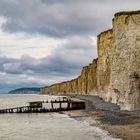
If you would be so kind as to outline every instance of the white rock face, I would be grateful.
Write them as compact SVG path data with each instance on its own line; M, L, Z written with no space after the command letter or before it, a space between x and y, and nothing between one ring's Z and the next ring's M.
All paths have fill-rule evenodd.
M136 110L140 109L140 10L135 12L124 12L115 14L113 21L113 29L102 32L98 37L97 47L98 51L98 59L93 60L91 64L83 68L81 72L81 75L76 78L72 80L56 84L46 88L45 87L40 90L42 94L50 93L63 94L67 93L84 94L89 94L96 95L101 97L105 100L120 105L121 109Z
M132 110L136 109L140 109L140 14L124 14L120 15L116 15L113 21L113 41L114 45L112 51L112 57L111 72L110 87L109 92L107 95L107 100L120 105L122 109Z
M113 30L111 29L106 31L105 31L101 33L99 34L101 35L98 35L97 45L98 55L97 72L97 85L99 96L103 98L106 98L106 93L107 93L110 82L111 66L111 54L112 50L111 52L113 45Z

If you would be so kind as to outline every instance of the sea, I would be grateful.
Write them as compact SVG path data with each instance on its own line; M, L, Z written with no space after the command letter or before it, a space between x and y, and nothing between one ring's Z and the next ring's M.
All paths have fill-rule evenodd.
M121 140L117 138L114 138L107 133L106 131L102 130L95 125L91 124L91 120L87 117L80 117L80 119L76 119L71 117L65 113L22 113L24 114L16 113L11 114L0 114L0 140ZM57 98L57 96L53 96L34 94L0 94L0 109L7 108L24 106L28 104L28 102L33 101L42 101L49 100Z

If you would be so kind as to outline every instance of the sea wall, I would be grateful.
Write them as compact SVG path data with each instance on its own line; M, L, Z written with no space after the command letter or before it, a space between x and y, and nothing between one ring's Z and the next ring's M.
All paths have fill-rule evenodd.
M73 94L82 94L87 95L87 94L100 96L106 101L118 104L123 109L131 110L135 110L140 109L140 11L133 12L122 12L115 14L113 21L113 28L109 30L103 32L99 34L97 38L97 42L98 58L93 60L92 63L87 66L83 67L80 75L76 78L72 80L63 82L61 83L55 84L49 87L45 87L41 88L41 93L44 94L52 93L55 94L65 94L69 93Z

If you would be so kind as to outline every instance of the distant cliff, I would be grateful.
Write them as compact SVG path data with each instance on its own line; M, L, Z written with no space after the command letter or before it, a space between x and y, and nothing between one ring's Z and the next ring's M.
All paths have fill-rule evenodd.
M40 92L40 88L37 88L33 87L31 88L21 88L10 91L9 92L9 93L14 94L28 94L39 93Z
M41 88L41 93L44 94L50 93L59 94L71 93L80 94L85 94L96 95L102 97L106 101L118 104L123 109L131 110L135 110L140 109L140 11L134 11L132 12L120 12L115 14L113 21L113 28L109 30L103 32L99 34L97 38L97 42L98 58L93 60L92 63L82 69L80 76L70 81L67 81L60 83L55 84L47 88Z

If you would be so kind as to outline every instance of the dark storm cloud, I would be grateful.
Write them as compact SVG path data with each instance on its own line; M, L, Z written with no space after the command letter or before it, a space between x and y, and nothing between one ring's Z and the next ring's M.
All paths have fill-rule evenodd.
M73 35L90 34L94 34L94 35L98 33L106 28L111 27L111 19L114 13L120 10L131 9L138 7L140 3L138 0L133 0L135 1L129 0L116 0L118 1L110 0L74 0L19 0L1 0L0 3L0 15L7 17L8 21L7 22L3 27L4 30L10 32L26 32L31 34L33 33L37 33L46 35L54 37L64 37Z
M3 57L0 58L0 71L10 74L40 74L44 75L45 74L50 76L50 75L54 76L71 75L76 75L82 67L84 65L88 64L93 57L95 58L96 56L96 47L91 44L91 40L88 38L80 38L75 36L75 37L70 38L70 40L63 46L61 46L55 49L50 56L42 58L43 59L36 59L32 57L28 56L23 56L19 59L14 59Z
M31 1L25 0L21 1L17 0L8 1L2 0L0 6L0 11L1 15L3 15L8 18L8 19L7 23L3 26L4 31L15 32L19 32L21 31L31 33L37 33L44 34L49 36L58 37L63 37L67 35L74 34L81 34L85 33L90 30L93 22L92 21L92 17L88 17L83 14L79 16L77 10L83 10L72 6L74 5L72 4L74 3L68 3L70 5L67 5L67 3L62 3L55 2L51 3L46 1L45 3L39 0L29 0ZM81 25L78 23L82 23Z

